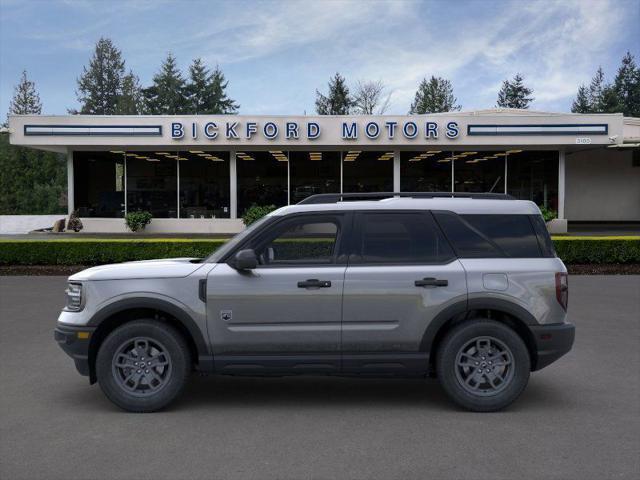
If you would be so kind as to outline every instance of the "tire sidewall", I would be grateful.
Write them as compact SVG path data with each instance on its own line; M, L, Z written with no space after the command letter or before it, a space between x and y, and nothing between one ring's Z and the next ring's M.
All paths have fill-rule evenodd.
M117 328L106 337L99 349L96 360L96 373L98 382L105 395L116 405L126 410L136 412L149 412L164 408L180 394L184 387L190 371L190 360L188 348L180 333L171 326L158 321L150 320L136 320ZM167 383L157 393L144 397L139 397L128 394L119 386L114 377L112 366L112 360L118 348L125 342L136 337L146 337L159 341L167 350L167 355L171 357L172 367Z
M448 395L457 403L467 409L475 411L495 411L505 408L516 400L527 385L530 373L530 357L526 345L517 333L506 325L490 320L481 319L466 321L453 329L443 340L437 356L437 372L439 380ZM474 338L483 336L494 337L507 345L513 355L514 367L514 375L508 386L503 391L491 396L477 396L470 393L461 386L456 375L456 358L459 351L464 345Z

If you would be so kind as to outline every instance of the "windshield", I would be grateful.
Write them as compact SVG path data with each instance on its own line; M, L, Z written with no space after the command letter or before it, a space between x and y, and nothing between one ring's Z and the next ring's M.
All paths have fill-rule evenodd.
M202 263L217 263L226 255L238 245L244 241L248 236L271 218L271 216L266 216L252 224L244 230L237 234L215 251L208 257L202 260Z

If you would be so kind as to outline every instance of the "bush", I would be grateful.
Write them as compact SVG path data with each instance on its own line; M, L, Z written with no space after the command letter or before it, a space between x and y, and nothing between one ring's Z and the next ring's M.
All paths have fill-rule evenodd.
M27 240L21 241L11 240L5 241L0 239L0 265L85 265L89 266L130 261L164 258L190 257L201 258L208 256L223 244L226 240L145 239L132 240L126 239L78 239L74 238L61 240Z
M147 211L135 211L133 212L129 212L125 217L125 222L127 227L133 232L139 231L144 229L147 225L151 223L152 219L151 213Z
M73 230L74 232L78 232L83 229L83 225L78 215L78 211L74 210L71 214L69 220L67 224L67 230Z
M275 205L259 206L254 204L249 208L247 209L242 217L243 223L248 226L265 216L276 209Z
M163 258L189 257L202 258L208 256L226 241L222 239L205 240L195 239L81 239L74 238L61 240L0 240L0 265L96 265L129 261ZM554 245L559 256L566 264L591 264L640 263L640 237L554 237ZM326 247L323 242L304 240L295 241L291 240L278 245L278 250L305 249L299 256L305 256L325 253Z
M557 212L548 208L544 205L540 205L539 208L545 222L548 222L556 218L557 218Z

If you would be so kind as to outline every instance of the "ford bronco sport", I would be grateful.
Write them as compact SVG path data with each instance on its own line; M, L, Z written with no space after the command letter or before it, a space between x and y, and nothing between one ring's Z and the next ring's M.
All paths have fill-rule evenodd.
M575 327L566 321L568 293L567 270L556 254L537 205L495 194L378 193L312 195L298 204L278 209L241 232L205 259L184 258L134 262L90 268L69 277L66 306L60 315L54 337L74 361L78 371L100 385L108 399L128 411L145 412L161 409L178 397L192 371L231 375L279 375L306 374L369 376L436 376L449 397L462 407L476 411L494 411L508 406L523 392L531 372L541 369L571 350Z

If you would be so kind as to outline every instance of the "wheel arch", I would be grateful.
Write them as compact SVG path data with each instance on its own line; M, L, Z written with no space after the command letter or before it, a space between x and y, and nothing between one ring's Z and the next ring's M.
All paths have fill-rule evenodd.
M209 368L208 362L210 358L208 345L199 327L191 315L178 306L162 299L142 297L138 298L130 298L117 301L103 308L90 319L88 326L97 327L91 336L88 355L90 383L94 384L96 380L95 365L98 349L106 337L116 328L128 322L138 319L151 318L171 325L181 333L187 342L195 366L202 370Z
M481 298L458 302L446 308L433 319L426 330L421 343L421 350L429 353L429 373L435 372L435 361L438 348L443 338L454 326L463 321L474 318L486 318L498 321L512 328L521 338L524 342L530 355L532 371L536 369L537 359L537 349L533 333L529 326L540 325L533 315L521 306L507 300L487 298Z

